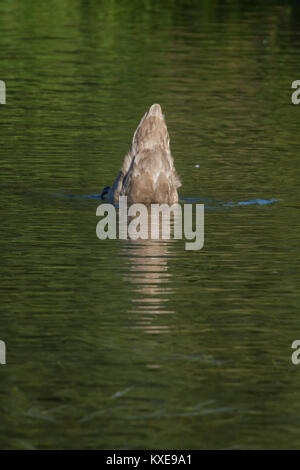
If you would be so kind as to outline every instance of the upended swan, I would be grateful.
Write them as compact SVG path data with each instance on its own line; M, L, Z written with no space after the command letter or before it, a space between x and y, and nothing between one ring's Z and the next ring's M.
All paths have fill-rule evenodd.
M101 198L112 202L117 205L119 201L119 196L127 196L127 201L129 204L138 203L149 204L154 203L163 204L161 203L172 204L178 202L178 195L177 188L181 186L181 183L174 166L174 161L170 151L169 136L164 116L159 104L153 104L141 120L134 134L131 147L124 159L123 165L119 172L118 176L111 187L105 187L101 194Z

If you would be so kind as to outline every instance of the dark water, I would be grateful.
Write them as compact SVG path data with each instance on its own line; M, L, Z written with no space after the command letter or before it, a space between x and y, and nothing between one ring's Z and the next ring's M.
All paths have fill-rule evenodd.
M7 105L0 105L1 209L1 314L0 337L7 345L7 364L0 366L0 448L136 449L300 448L300 368L291 363L291 342L300 338L299 187L299 130L300 106L291 105L291 82L300 78L300 27L299 2L247 1L75 1L61 0L44 2L14 0L1 2L0 29L0 79L7 83ZM183 241L155 242L100 240L95 235L97 199L60 197L67 194L82 196L96 194L114 179L141 115L155 102L160 103L166 116L176 166L182 180L181 198L205 201L205 245L201 251L186 252Z

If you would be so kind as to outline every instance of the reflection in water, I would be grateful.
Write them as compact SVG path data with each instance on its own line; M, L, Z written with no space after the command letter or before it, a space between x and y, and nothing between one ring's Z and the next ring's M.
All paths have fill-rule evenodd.
M174 290L171 284L172 280L172 276L168 269L168 261L171 257L170 246L174 241L174 219L171 215L170 228L170 237L166 240L162 234L163 223L167 222L167 217L161 217L159 222L155 225L160 237L156 240L152 240L150 236L150 231L140 226L141 239L128 241L125 248L130 264L125 280L135 285L131 291L132 296L131 300L133 304L131 312L138 315L134 328L141 328L147 333L160 333L167 332L169 327L165 325L156 325L154 315L161 314L171 314L175 312L168 308L168 302L172 295ZM148 221L148 227L151 227L151 215L149 212ZM148 239L144 240L145 236L148 235Z

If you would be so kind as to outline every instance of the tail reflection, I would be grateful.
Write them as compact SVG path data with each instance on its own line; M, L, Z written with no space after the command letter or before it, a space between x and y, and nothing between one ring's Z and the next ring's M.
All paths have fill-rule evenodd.
M131 282L134 287L130 292L132 304L131 313L137 314L134 328L138 328L142 329L147 333L161 333L168 332L170 326L161 324L161 318L157 319L156 315L173 314L174 310L170 309L168 305L174 291L172 284L172 274L168 270L168 262L171 257L171 244L176 241L172 238L163 240L161 230L162 224L159 225L159 240L146 239L148 240L127 240L124 250L126 250L126 257L129 261L129 267L123 280ZM171 238L173 231L173 224L171 224Z

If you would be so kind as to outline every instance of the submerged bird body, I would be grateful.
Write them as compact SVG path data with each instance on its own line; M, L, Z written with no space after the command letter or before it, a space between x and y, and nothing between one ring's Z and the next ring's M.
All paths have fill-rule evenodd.
M182 185L174 167L174 161L170 151L169 138L166 123L159 104L154 104L144 116L141 121L134 134L131 147L124 159L123 165L118 175L111 188L107 187L102 191L102 198L110 200L117 204L119 200L119 196L127 196L129 204L136 203L142 203L146 204L157 203L172 204L178 202L178 197L177 188Z

